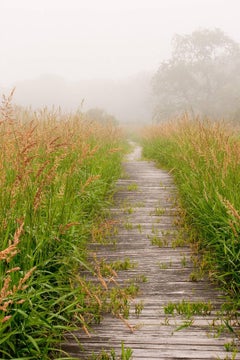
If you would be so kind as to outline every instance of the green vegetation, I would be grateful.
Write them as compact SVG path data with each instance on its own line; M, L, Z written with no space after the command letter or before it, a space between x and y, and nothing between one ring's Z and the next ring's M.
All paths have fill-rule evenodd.
M161 248L162 247L166 246L167 244L167 243L166 239L164 239L156 235L150 235L146 236L150 239L152 245L155 245Z
M150 214L157 216L161 216L165 214L166 210L166 209L159 207L157 207L153 213Z
M116 352L113 348L110 352L110 353L105 350L102 350L101 353L97 354L96 356L94 353L90 359L91 360L131 360L132 358L133 352L131 348L126 348L124 344L124 342L122 342L121 345L121 355L119 356L116 355Z
M191 302L183 300L183 301L176 303L169 302L164 308L164 311L166 315L183 315L188 319L195 315L207 315L211 314L212 309L212 305L211 302L206 303L202 302Z
M3 98L0 121L0 248L0 358L5 359L49 359L50 355L56 359L62 356L57 350L63 332L81 327L88 333L89 322L99 321L101 312L107 309L117 315L126 310L122 305L133 292L132 287L123 295L119 289L117 295L107 285L97 265L90 265L86 259L86 245L92 236L102 233L110 228L100 216L109 203L114 181L118 178L121 170L120 164L123 152L122 141L118 127L110 122L103 123L87 119L80 113L69 115L54 110L50 112L45 109L38 112L19 110L13 111L11 104L11 94L9 98ZM97 285L88 284L79 274L86 269L90 270L99 281ZM101 224L100 229L95 228L97 223ZM114 295L118 301L118 306L114 302ZM115 312L114 306L118 307Z
M136 263L129 260L131 259L127 258L123 259L125 260L117 260L113 262L109 263L105 262L107 261L102 260L100 264L101 270L101 274L105 276L108 275L112 275L116 276L117 275L116 272L126 270L128 270L136 267Z
M189 34L180 35L180 34L175 35L172 40L172 50L171 57L161 62L159 67L153 78L152 85L153 94L155 95L155 103L154 120L162 122L167 119L174 118L187 111L192 114L203 116L219 117L229 119L239 120L239 103L238 99L235 95L236 89L239 89L240 83L238 77L236 80L236 74L238 70L240 54L240 45L219 29L198 29Z
M131 183L133 184L129 184L127 187L127 190L130 191L136 191L138 188L138 184L136 183Z
M200 267L208 270L210 278L220 283L228 293L230 298L234 299L236 303L240 303L239 293L240 283L240 243L239 239L240 231L240 169L239 165L240 143L239 136L221 122L215 123L209 121L191 120L186 116L180 120L150 127L145 130L143 140L143 155L148 158L154 159L163 166L173 172L179 190L181 205L186 213L186 220L190 229L193 233L194 249L202 255Z

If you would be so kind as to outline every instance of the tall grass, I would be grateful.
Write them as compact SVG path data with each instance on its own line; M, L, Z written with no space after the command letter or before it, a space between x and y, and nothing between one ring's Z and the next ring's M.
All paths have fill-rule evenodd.
M100 289L91 287L80 275L80 270L88 268L94 272L87 261L86 248L97 219L108 204L114 181L119 177L122 152L121 148L122 140L119 128L110 123L104 124L84 118L83 114L79 113L67 115L58 110L49 111L45 109L37 112L15 109L11 105L13 93L8 97L4 97L1 108L0 123L0 340L0 357L4 359L35 359L64 358L63 354L57 355L58 342L61 340L63 332L81 326L88 332L88 322L99 319L101 307Z
M183 119L166 124L153 126L145 129L143 140L144 149L143 153L146 157L154 159L160 164L173 172L179 189L182 205L186 210L188 222L196 232L196 239L200 250L204 252L204 260L208 265L211 278L220 282L230 295L239 302L240 272L240 145L239 138L234 131L222 123L213 123L209 121L190 120L186 115Z

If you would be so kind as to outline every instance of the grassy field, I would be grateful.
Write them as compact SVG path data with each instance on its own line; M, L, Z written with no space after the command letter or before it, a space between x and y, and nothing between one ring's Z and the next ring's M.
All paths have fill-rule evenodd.
M208 269L208 273L211 279L218 282L227 292L230 298L234 299L236 308L239 308L240 301L239 297L240 279L240 151L239 133L234 129L219 122L191 120L186 116L180 120L148 127L144 130L143 139L143 153L145 157L153 159L173 173L179 190L181 204L186 213L186 219L189 227L193 232L194 245L202 255L200 266Z
M1 359L37 359L64 358L64 354L60 354L56 350L64 332L81 327L87 332L89 322L98 321L102 311L110 310L107 287L102 278L97 261L95 269L88 261L86 254L86 245L93 235L99 234L109 228L102 214L109 204L114 181L119 177L124 146L120 130L117 126L110 123L103 124L85 118L81 112L69 115L56 111L49 111L45 109L36 112L13 109L11 103L12 93L8 98L4 97L1 108L0 125L0 235L1 242L0 263L0 355ZM88 268L99 278L99 285L94 287L80 277L80 270Z

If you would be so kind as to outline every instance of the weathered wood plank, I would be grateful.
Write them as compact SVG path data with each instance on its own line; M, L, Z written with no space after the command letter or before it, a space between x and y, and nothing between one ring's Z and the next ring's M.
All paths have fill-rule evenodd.
M63 348L72 356L79 359L86 359L94 352L98 353L103 349L115 349L119 355L122 341L133 350L133 359L139 360L162 359L192 359L196 360L205 359L230 359L232 355L225 351L224 344L232 342L232 335L228 333L219 333L216 338L217 328L211 324L222 326L217 314L223 300L222 294L218 291L205 279L195 282L190 281L194 267L191 261L191 250L186 246L174 249L171 244L179 237L177 222L178 210L176 204L176 189L172 178L166 171L156 168L153 162L140 161L141 149L136 146L124 164L126 178L118 180L119 191L115 194L115 204L112 210L112 215L118 222L118 233L113 236L115 241L114 245L107 245L91 244L91 250L107 261L128 258L137 265L133 269L120 272L117 281L121 286L128 280L143 275L147 277L147 282L139 284L140 290L137 298L132 301L129 320L130 324L137 328L133 333L118 319L107 314L100 325L94 325L90 339L80 330L74 334L76 339L67 334ZM175 331L189 319L179 316L172 317L164 314L164 306L170 302L179 302L183 300L194 302L199 301L206 302L211 300L213 307L211 314L206 316L193 316L191 326L184 328L180 331ZM139 317L135 313L135 305L141 301L145 307ZM161 247L152 244L151 239L152 235L164 241ZM236 353L235 360L240 359L240 355ZM77 338L81 345L76 342Z

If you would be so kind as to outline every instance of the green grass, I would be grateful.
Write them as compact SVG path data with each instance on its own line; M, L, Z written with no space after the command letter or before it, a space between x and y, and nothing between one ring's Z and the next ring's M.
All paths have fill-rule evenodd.
M203 260L212 280L217 281L228 292L229 296L239 303L240 273L240 243L239 239L240 231L240 168L239 164L240 148L239 138L234 131L223 124L197 120L192 121L185 117L181 120L166 124L153 126L146 129L143 141L143 155L147 158L155 159L159 165L170 170L174 176L179 192L181 205L186 211L186 220L190 229L194 232L194 237L199 253L203 254Z
M111 201L111 195L115 181L121 173L121 160L125 149L117 127L110 124L103 125L99 123L87 121L82 114L65 115L61 113L50 113L45 110L35 113L26 112L13 114L11 98L4 100L1 116L3 120L0 124L0 252L0 355L2 359L44 359L65 357L58 350L63 332L82 327L87 333L89 322L99 321L101 309L106 301L104 297L106 292L99 276L87 260L86 246L96 228L96 224ZM87 268L99 278L99 284L94 288L78 275Z
M117 356L116 351L113 349L110 350L110 354L108 351L104 350L103 350L98 354L93 354L90 358L89 360L131 360L132 358L133 352L131 348L129 348L125 347L123 340L121 343L121 352L120 356Z
M130 191L134 191L138 190L138 184L137 183L134 183L127 185L127 190Z
M168 304L164 306L164 313L167 315L182 315L188 319L195 315L202 315L207 316L205 315L210 315L212 310L212 306L211 302L206 302L208 303L202 302L191 302L183 300L183 301L176 303L169 302Z

